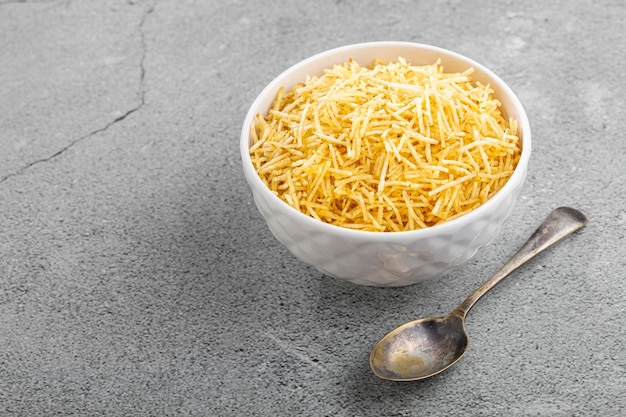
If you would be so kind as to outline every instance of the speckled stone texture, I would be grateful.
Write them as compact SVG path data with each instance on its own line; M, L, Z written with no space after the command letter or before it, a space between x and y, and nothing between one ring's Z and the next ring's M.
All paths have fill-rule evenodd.
M626 263L624 259L626 114L626 3L619 1L394 1L146 1L0 0L0 415L9 416L453 416L626 416ZM275 240L254 206L240 167L238 141L245 111L266 83L287 67L312 54L344 44L377 40L418 41L458 51L490 67L516 91L527 109L533 130L533 153L522 195L500 236L468 264L435 281L397 289L361 287L327 277L297 260ZM468 315L471 350L457 365L439 376L416 384L379 381L368 369L368 353L376 341L396 325L420 316L446 314L492 273L515 251L551 209L563 205L574 206L589 215L589 225L513 274L480 301Z

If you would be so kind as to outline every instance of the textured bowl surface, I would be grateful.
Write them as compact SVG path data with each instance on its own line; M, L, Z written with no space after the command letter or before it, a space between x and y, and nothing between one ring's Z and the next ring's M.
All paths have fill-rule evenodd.
M531 150L531 137L529 121L521 103L508 86L492 72L477 62L450 51L426 45L403 42L375 42L345 46L318 54L295 65L276 77L260 94L249 109L243 124L241 139L241 154L244 172L257 206L275 237L297 257L327 275L362 285L377 286L403 286L438 277L473 257L477 251L495 239L505 221L510 215L525 178ZM490 85L501 102L503 115L518 120L522 145L522 154L515 172L502 189L482 206L454 220L425 229L403 232L367 232L351 230L320 222L291 207L274 195L264 184L255 171L248 151L250 144L250 129L257 113L266 114L279 88L291 89L296 83L304 81L306 76L321 75L323 70L352 59L363 65L369 65L377 58L390 61L396 60L400 55L416 66L431 64L440 59L446 72L461 72L470 67L474 68L473 79Z

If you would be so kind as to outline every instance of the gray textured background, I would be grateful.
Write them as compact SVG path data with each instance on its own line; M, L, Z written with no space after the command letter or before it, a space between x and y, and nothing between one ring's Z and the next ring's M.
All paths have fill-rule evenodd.
M323 416L626 416L625 300L626 142L626 78L625 3L619 0L587 1L355 1L131 1L0 1L0 416L84 415ZM528 109L535 147L523 193L500 238L469 263L438 281L397 289L361 288L325 277L295 259L274 240L255 208L241 172L238 150L239 133L246 110L263 86L281 71L309 55L344 44L375 40L417 41L452 49L487 65L509 83ZM467 325L473 342L469 354L446 373L419 383L389 383L374 378L367 363L370 348L387 331L406 320L448 312L510 256L552 208L562 205L577 207L589 215L590 225L506 279L470 312Z

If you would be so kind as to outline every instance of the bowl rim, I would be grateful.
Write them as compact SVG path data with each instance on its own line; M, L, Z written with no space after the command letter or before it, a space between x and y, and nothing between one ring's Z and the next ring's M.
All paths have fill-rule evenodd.
M253 191L259 192L268 198L277 202L280 208L312 228L318 228L320 232L336 235L342 235L347 238L364 238L369 241L410 240L435 236L442 232L462 227L498 205L516 186L524 181L531 152L531 131L528 116L522 103L507 83L485 66L462 54L443 48L427 44L404 41L375 41L373 42L353 43L319 52L292 65L273 78L261 91L250 106L245 116L241 132L240 149L244 174ZM406 231L390 231L382 232L351 229L324 222L307 215L287 203L270 191L261 179L253 165L249 153L250 130L260 102L264 100L268 94L275 96L277 89L283 85L282 80L292 73L307 65L331 55L366 48L383 48L385 47L406 47L440 53L464 62L482 72L498 86L501 95L505 95L517 110L519 129L523 133L520 159L512 175L502 188L488 200L476 208L454 219L425 228ZM292 85L284 85L285 88L292 88Z

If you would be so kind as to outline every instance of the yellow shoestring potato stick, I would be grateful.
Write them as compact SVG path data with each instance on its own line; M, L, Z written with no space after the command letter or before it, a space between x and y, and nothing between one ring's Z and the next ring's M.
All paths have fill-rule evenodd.
M495 194L512 175L521 153L517 122L505 119L500 112L500 103L493 95L492 88L471 80L472 67L461 73L446 73L440 63L415 67L401 57L395 62L376 61L371 67L363 67L352 60L325 70L322 76L310 77L287 92L280 88L267 116L257 115L252 130L251 158L261 178L274 193L288 204L317 220L352 229L385 232L421 229L453 219L481 205Z

